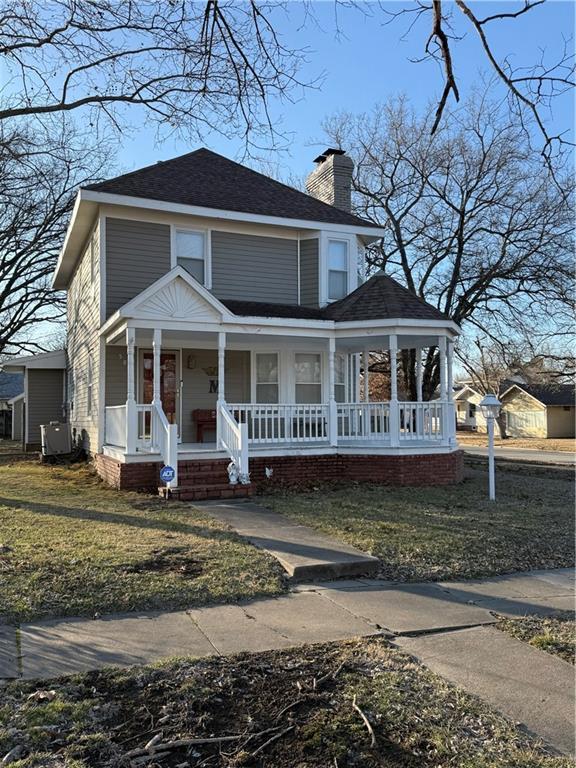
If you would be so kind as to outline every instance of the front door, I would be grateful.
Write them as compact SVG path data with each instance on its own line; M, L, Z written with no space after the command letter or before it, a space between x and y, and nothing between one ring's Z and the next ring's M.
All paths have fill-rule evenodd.
M164 413L171 424L179 424L179 389L178 358L176 352L163 352L160 356L160 396ZM143 351L142 403L151 403L153 398L153 352Z

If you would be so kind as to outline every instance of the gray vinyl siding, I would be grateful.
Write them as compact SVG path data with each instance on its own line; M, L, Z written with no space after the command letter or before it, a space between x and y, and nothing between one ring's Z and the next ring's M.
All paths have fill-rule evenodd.
M23 421L24 401L21 399L12 404L12 439L20 441L22 440L23 433L22 429Z
M170 226L163 224L112 218L107 217L106 222L106 317L136 296L171 269L170 251L171 247Z
M301 304L305 306L316 307L319 305L319 239L307 239L300 242L300 290Z
M297 240L212 231L211 235L212 251L212 291L216 297L222 299L294 304L298 304L298 247Z
M41 444L41 436L40 425L63 420L64 380L64 371L59 369L28 369L27 374L27 443L31 445Z
M127 357L126 348L121 346L107 346L106 351L105 392L106 406L111 406L122 405L126 403L127 395Z
M210 380L217 377L206 374L204 368L217 368L217 350L208 350L182 349L182 420L181 429L183 442L196 442L196 426L192 417L192 411L199 409L214 409L216 405L217 394L209 392L210 386ZM250 353L245 351L227 350L225 357L225 396L227 403L250 402ZM206 432L206 441L215 440L215 436Z
M100 407L99 396L100 340L99 336L100 316L100 249L98 220L86 244L69 286L67 297L67 311L69 383L74 387L68 394L68 417L74 434L80 437L87 452L92 455L98 451L98 435ZM91 408L89 413L88 393L90 365L92 374L92 389ZM91 268L91 243L94 250L94 269Z

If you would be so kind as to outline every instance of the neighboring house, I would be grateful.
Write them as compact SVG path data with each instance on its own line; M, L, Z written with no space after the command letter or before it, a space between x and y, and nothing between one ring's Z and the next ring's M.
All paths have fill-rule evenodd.
M350 213L352 162L341 150L328 150L319 156L307 183L310 194L302 193L208 150L202 149L80 190L54 276L54 288L68 291L67 406L71 428L93 458L99 474L115 487L158 487L161 465L170 465L180 474L169 484L188 499L248 492L248 486L228 487L226 469L257 486L276 481L317 481L349 478L391 483L448 483L461 477L461 455L456 446L452 392L452 346L459 329L451 320L382 273L364 282L364 249L384 235L381 228ZM360 358L375 350L417 349L420 356L429 345L441 351L441 394L436 402L398 402L396 377L392 378L389 402L359 402ZM32 408L32 393L28 391L25 402Z
M513 437L570 438L575 436L575 388L573 384L562 384L534 386L521 383L513 383L503 390L500 396L506 418L507 434Z
M23 392L23 378L21 374L9 373L0 371L0 438L13 438L13 408L12 404L13 400Z
M501 385L499 394L505 419L507 436L516 437L566 438L575 436L576 411L575 406L575 388L573 384L532 385L517 381L506 381ZM484 396L469 385L464 385L456 391L455 396L457 429L486 433L486 423L479 405Z
M23 383L23 392L11 400L13 410L12 439L21 440L26 451L40 450L41 442L40 425L65 420L66 378L66 352L58 351L11 359L2 365L4 372L19 375Z

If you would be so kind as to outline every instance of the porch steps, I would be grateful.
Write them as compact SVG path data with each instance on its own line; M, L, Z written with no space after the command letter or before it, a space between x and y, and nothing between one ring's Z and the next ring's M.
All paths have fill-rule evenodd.
M244 485L240 484L230 485L227 470L229 459L211 461L181 461L178 465L178 499L186 501L219 500L224 499L247 498L251 496L253 492L252 484Z

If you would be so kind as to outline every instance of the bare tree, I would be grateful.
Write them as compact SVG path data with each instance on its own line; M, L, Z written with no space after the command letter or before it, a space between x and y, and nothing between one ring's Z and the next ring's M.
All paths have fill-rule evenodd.
M381 244L368 254L371 269L384 269L464 328L469 335L479 334L495 341L523 333L562 337L572 333L570 306L573 298L573 225L571 205L572 180L556 168L557 177L564 181L561 191L551 181L549 172L526 143L523 131L505 112L479 94L472 102L464 105L432 135L429 128L435 117L435 107L420 118L400 98L376 108L368 115L339 114L326 122L325 129L331 141L348 149L355 161L354 183L356 212L380 224L386 232ZM437 352L429 351L424 374L424 391L430 397L439 383ZM406 390L415 393L414 357L408 352L402 366L406 379Z
M470 30L477 37L488 69L505 88L512 112L527 130L528 138L534 125L540 138L540 150L556 182L552 157L566 145L573 144L567 137L569 127L557 133L551 132L549 126L549 112L555 98L575 86L575 67L572 41L563 36L563 30L559 30L559 45L555 47L552 60L541 48L527 66L513 67L509 57L498 55L491 39L492 30L497 25L509 24L511 37L515 35L514 22L526 14L541 12L545 0L524 0L519 8L511 8L507 3L499 13L480 14L465 0L450 2L443 0L415 0L409 6L392 11L388 3L378 3L390 21L409 18L408 33L412 33L419 23L424 23L426 32L423 58L437 61L443 69L444 84L430 128L432 134L438 129L449 105L450 95L459 103L460 97L458 77L453 58L453 50Z
M272 97L287 97L298 83L296 75L305 53L284 47L270 19L271 10L278 7L278 2L237 2L233 0L208 0L202 3L185 0L125 0L116 4L103 0L53 0L49 3L31 3L24 0L5 0L0 11L0 66L10 74L0 92L0 120L24 116L64 113L87 108L94 129L105 116L119 129L126 122L126 106L142 107L145 116L164 129L197 138L207 129L247 138L266 130L271 135L275 130L268 113L268 100Z
M105 151L105 142L87 145L85 136L79 135L59 121L50 120L43 123L26 124L19 120L10 130L6 123L0 125L0 357L25 352L42 351L53 347L53 339L61 330L60 324L65 308L65 297L51 289L52 276L78 185L99 179L106 166L109 150ZM39 323L44 323L42 336L38 334Z

